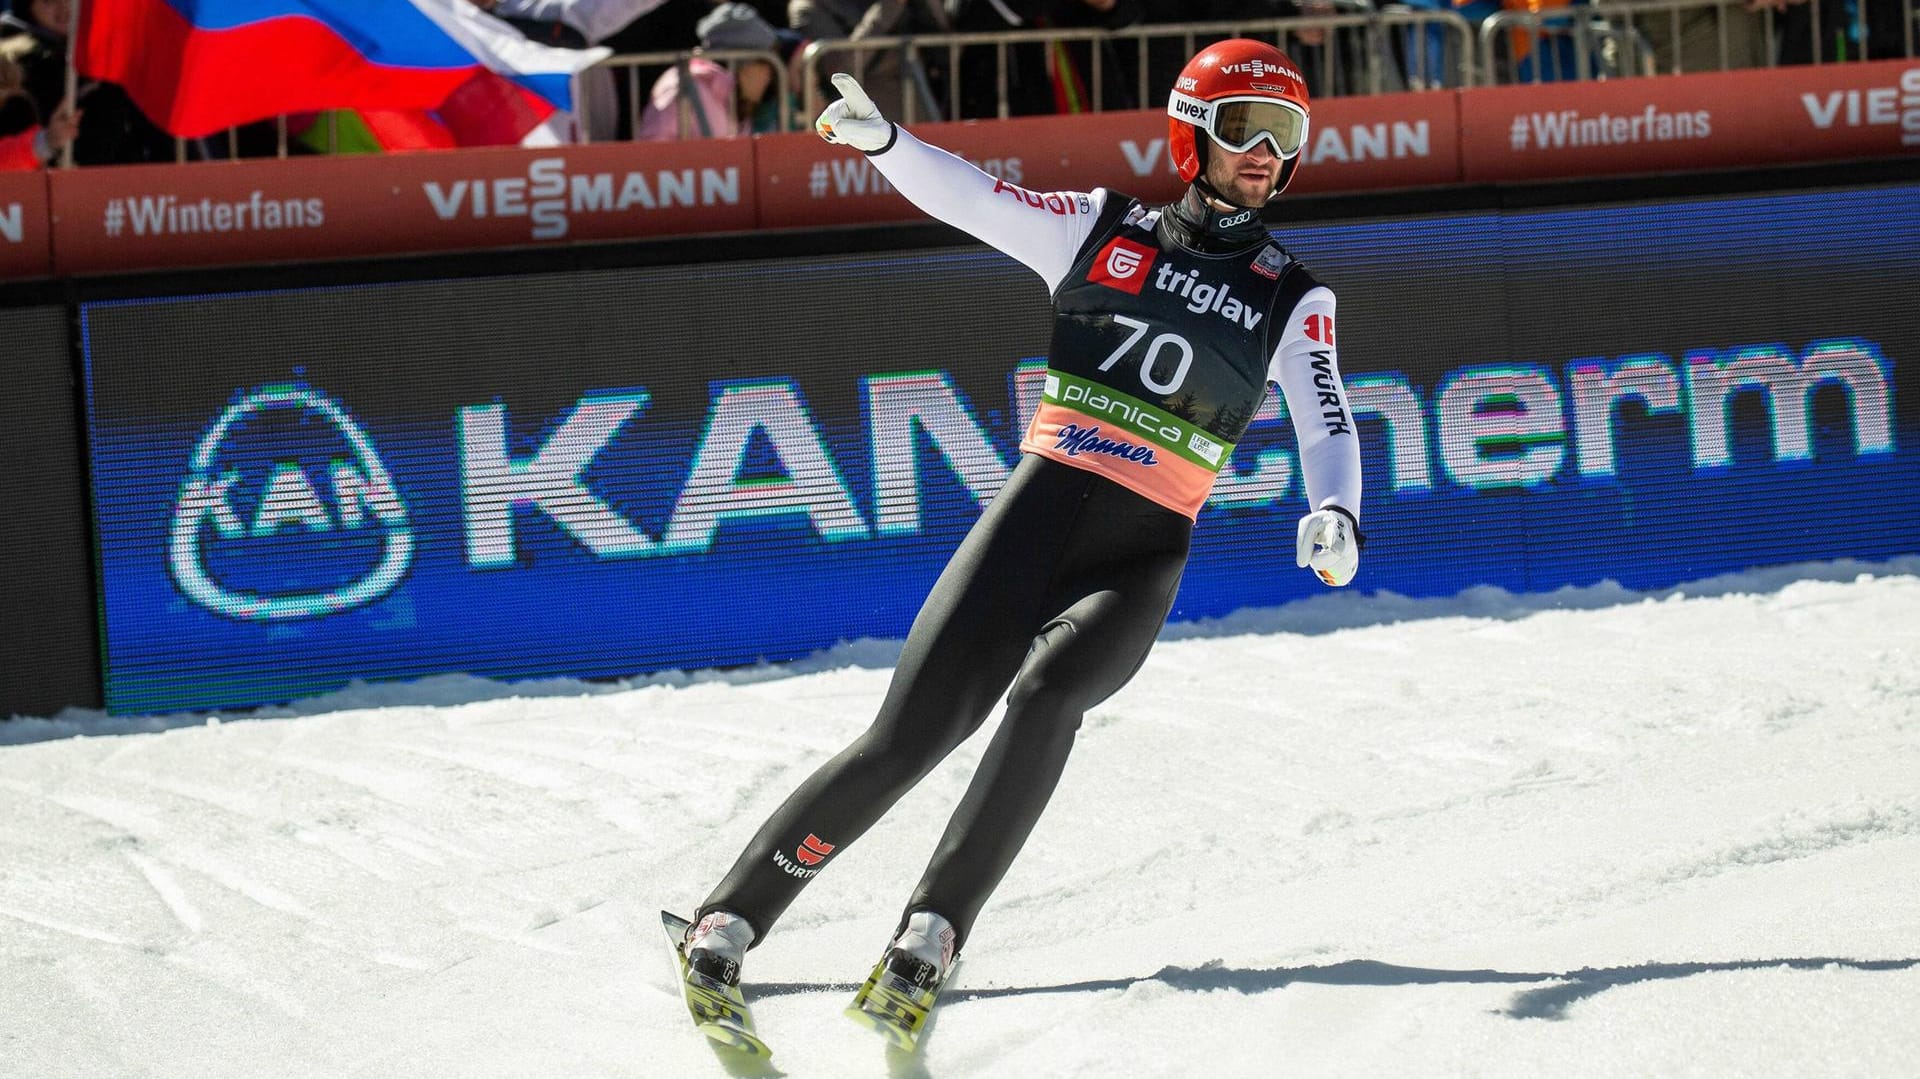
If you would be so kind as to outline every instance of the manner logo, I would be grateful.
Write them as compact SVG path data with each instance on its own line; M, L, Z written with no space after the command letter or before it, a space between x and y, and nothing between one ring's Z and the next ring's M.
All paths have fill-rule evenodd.
M1121 238L1115 238L1097 255L1088 277L1089 281L1138 296L1148 279L1148 273L1159 253L1155 248Z
M391 476L366 432L337 401L308 386L272 385L239 394L207 429L190 458L189 473L179 488L170 523L169 569L181 592L196 605L228 618L264 622L320 617L371 605L393 591L407 571L415 548L412 528Z

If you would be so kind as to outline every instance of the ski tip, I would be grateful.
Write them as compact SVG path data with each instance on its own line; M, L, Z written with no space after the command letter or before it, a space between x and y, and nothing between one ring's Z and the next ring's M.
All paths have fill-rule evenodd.
M890 1048L911 1054L916 1047L917 1039L897 1024L857 1004L847 1006L842 1012L845 1016L859 1025L882 1036Z
M723 1049L757 1061L769 1061L773 1054L771 1048L755 1034L735 1025L712 1023L703 1023L697 1028L718 1049Z

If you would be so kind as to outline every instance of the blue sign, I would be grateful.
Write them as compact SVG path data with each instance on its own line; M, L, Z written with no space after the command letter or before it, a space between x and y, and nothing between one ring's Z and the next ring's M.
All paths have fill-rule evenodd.
M996 252L938 252L188 297L86 305L82 311L110 708L120 713L246 705L318 693L349 682L460 671L496 677L603 676L791 658L852 638L902 636L948 554L1008 474L1042 388L1049 313L1038 280ZM1920 308L1920 188L1899 188L1283 228L1276 235L1339 293L1341 362L1365 448L1367 553L1355 588L1434 596L1485 583L1528 592L1610 579L1641 588L1770 563L1920 552ZM1175 620L1285 603L1323 589L1292 563L1294 521L1305 508L1290 426L1274 393L1235 452L1201 520ZM828 332L815 311L859 311L861 324Z

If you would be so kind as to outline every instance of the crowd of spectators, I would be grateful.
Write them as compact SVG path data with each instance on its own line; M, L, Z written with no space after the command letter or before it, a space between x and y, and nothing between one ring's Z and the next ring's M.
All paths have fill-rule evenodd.
M581 77L578 137L591 141L696 138L803 129L829 74L853 69L883 109L900 116L978 118L1153 107L1191 51L1215 37L1072 34L1062 40L931 48L859 47L876 39L1017 31L1113 31L1186 23L1236 22L1371 11L1376 0L581 0L468 0L541 43L563 49L607 45L617 56L695 51L680 63L607 63ZM0 18L0 168L38 167L69 152L77 165L265 155L287 152L288 140L271 121L212 138L180 143L151 124L118 86L81 78L69 98L66 41L73 0L0 0L10 8ZM1649 11L1616 28L1609 50L1625 39L1650 51L1652 71L1695 71L1785 63L1836 60L1906 55L1913 0L1701 0L1679 12ZM1284 43L1316 96L1459 84L1439 58L1443 37L1404 29L1383 35L1352 25L1296 28ZM1565 22L1588 15L1584 0L1394 0L1390 7L1450 11L1477 21L1502 10L1540 13L1548 36L1513 34L1497 41L1494 61L1507 80L1573 77ZM844 42L810 72L801 66L809 42ZM1632 74L1612 51L1582 64L1587 70ZM293 140L292 153L342 150L330 139Z

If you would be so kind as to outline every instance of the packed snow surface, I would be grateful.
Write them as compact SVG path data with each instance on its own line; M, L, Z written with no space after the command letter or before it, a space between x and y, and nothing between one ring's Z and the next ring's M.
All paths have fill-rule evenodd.
M1062 787L971 939L958 982L917 1059L898 1058L838 1013L880 950L990 732L979 733L814 882L745 968L778 1072L793 1076L1474 1075L1913 1075L1920 1066L1920 561L1802 566L1643 595L1605 586L1533 597L1485 590L1438 602L1345 593L1168 632L1133 684L1088 715ZM0 723L0 1070L6 1076L387 1077L701 1076L728 1070L687 1021L670 981L656 911L694 908L768 812L812 769L863 728L883 695L898 642L859 642L798 664L604 684L447 679L368 687L251 714L118 718L83 713Z

